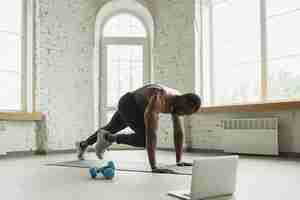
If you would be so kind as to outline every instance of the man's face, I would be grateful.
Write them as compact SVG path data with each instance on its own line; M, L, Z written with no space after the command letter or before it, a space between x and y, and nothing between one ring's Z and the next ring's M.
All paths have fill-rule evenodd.
M194 105L193 105L189 102L183 99L183 100L177 102L174 108L174 113L181 116L184 115L190 115L195 113L196 111L197 113L198 107Z

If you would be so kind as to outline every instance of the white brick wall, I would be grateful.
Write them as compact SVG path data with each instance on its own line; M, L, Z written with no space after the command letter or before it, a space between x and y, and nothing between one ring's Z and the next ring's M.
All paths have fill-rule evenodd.
M194 67L194 28L193 24L194 14L194 1L190 0L178 0L168 1L156 0L153 6L155 14L155 23L156 25L154 45L154 73L155 81L180 90L182 93L187 92L193 92L195 87L194 76L195 72ZM171 142L173 143L173 133L171 120L165 117L160 124L160 131L159 133L161 138L171 138ZM169 144L165 144L165 142L157 142L160 147L173 147L173 144Z
M33 122L29 122L7 121L0 121L0 155L7 152L22 151L30 151L34 150L36 145L35 142L35 125Z
M36 90L37 98L37 110L47 114L48 142L49 149L69 149L74 147L74 142L79 139L87 137L92 131L93 124L92 79L92 54L95 16L98 10L104 1L67 0L63 1L59 0L39 0L37 6L36 29L36 58L37 86Z
M49 149L69 149L74 147L74 141L85 138L93 133L93 76L92 72L94 42L99 42L94 40L94 29L96 16L98 11L108 0L67 0L63 1L59 0L39 0L37 6L36 29L36 66L37 78L36 82L37 106L37 110L47 114L48 144ZM148 3L140 1L145 5Z
M193 24L194 10L194 2L191 0L185 1L181 0L165 1L160 1L156 0L154 5L155 13L156 14L155 18L156 30L154 49L154 64L155 80L159 82L176 88L183 92L190 92L194 91L194 28Z
M104 4L108 0L70 0L66 1L56 0L39 0L37 7L38 11L38 15L36 19L36 38L37 92L37 110L47 114L48 140L48 147L51 149L65 149L72 148L75 140L86 137L93 132L93 122L92 65L93 47L94 43L99 41L93 41L95 17L98 11ZM193 80L187 77L193 74L193 25L193 10L192 1L146 1L140 0L139 2L148 7L153 12L159 14L156 18L157 36L154 49L155 59L154 61L156 81L186 91L190 91L193 87Z

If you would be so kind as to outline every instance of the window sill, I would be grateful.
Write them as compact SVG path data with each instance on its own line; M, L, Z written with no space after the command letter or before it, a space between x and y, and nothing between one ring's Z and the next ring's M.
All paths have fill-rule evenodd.
M266 112L282 110L296 109L300 109L300 101L288 101L286 102L279 102L261 103L251 104L231 105L217 106L201 107L198 113L200 114L203 113L209 113L236 112Z
M27 112L0 112L0 120L13 121L40 121L44 118L43 117L42 113L38 112L29 113Z

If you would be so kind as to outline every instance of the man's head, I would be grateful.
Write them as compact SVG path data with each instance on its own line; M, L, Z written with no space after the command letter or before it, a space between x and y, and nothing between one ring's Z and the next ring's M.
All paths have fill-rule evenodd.
M175 97L173 103L173 113L179 115L190 115L196 112L197 112L201 105L201 101L200 97L196 94L190 93L186 93L188 94L180 95Z

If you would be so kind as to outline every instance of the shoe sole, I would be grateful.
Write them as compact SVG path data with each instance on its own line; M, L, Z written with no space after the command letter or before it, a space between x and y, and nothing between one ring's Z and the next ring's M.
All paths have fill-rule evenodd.
M77 158L80 160L85 160L84 156L85 150L82 150L81 145L80 147L80 142L76 142L75 144L77 151Z
M95 148L96 154L99 159L103 159L103 155L106 150L112 143L109 142L104 139L104 135L105 133L109 133L108 131L102 130L97 134L97 144L96 142Z

